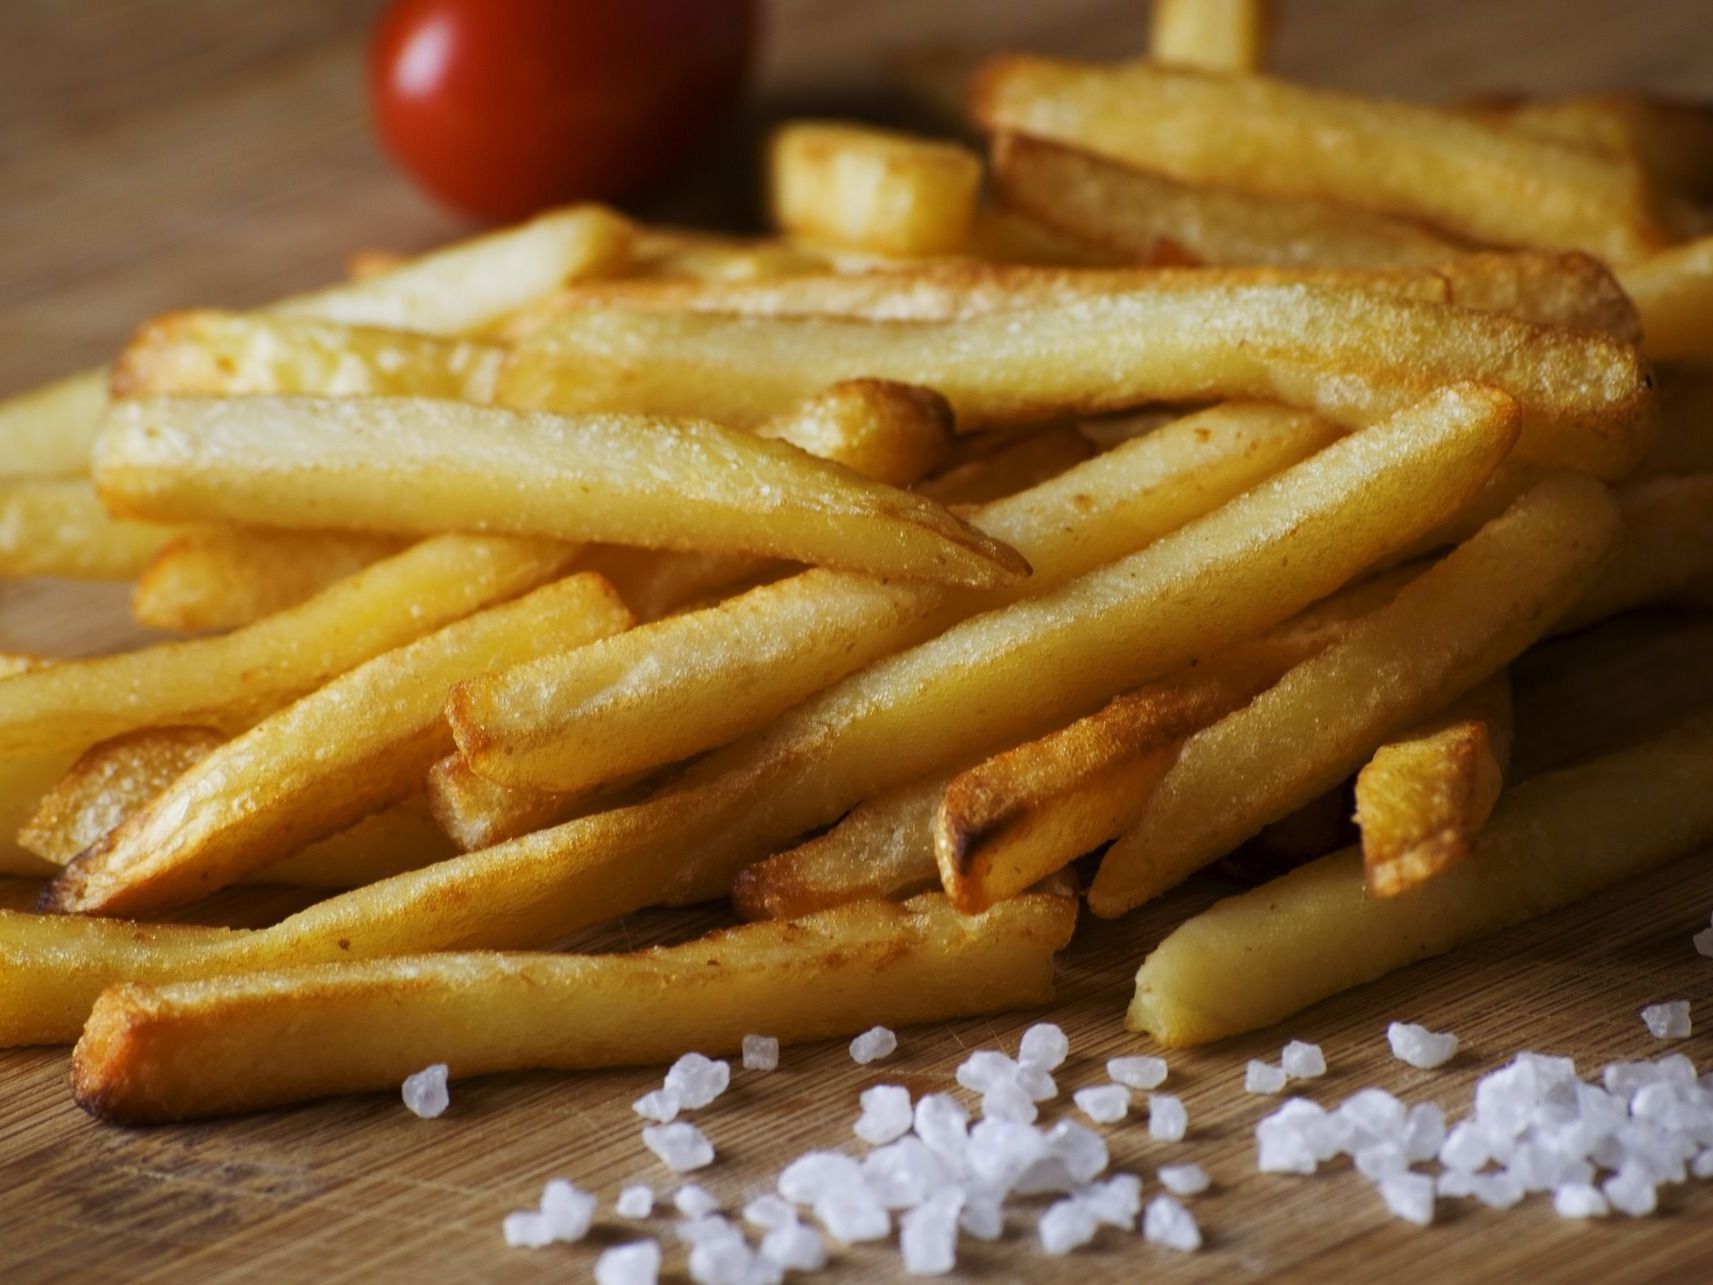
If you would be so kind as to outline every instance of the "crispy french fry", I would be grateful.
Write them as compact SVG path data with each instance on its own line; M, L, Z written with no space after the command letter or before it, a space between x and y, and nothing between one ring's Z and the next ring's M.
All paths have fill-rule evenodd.
M203 756L119 825L77 856L43 894L41 907L52 912L144 917L189 903L243 876L255 873L310 841L338 832L419 789L430 767L453 748L440 710L448 687L475 672L516 664L556 647L575 647L628 627L632 619L605 581L583 574L543 587L512 602L488 608L363 663Z
M934 386L952 402L962 431L1130 407L1152 402L1251 397L1308 407L1348 426L1374 422L1449 383L1470 378L1496 385L1516 397L1523 414L1522 454L1535 462L1621 477L1645 457L1653 435L1649 376L1634 348L1602 336L1535 327L1509 318L1343 288L1217 285L1137 292L940 323L890 323L818 317L748 318L606 309L566 315L513 352L501 381L502 402L570 411L598 407L665 414L695 411L728 423L754 423L829 382L859 374ZM1376 336L1384 335L1385 360L1376 359Z
M1509 679L1502 673L1483 682L1435 718L1382 744L1356 776L1355 799L1367 889L1374 896L1389 897L1412 891L1467 859L1500 796L1510 759L1512 719Z
M1554 253L1532 252L1465 254L1442 262L1434 269L1447 283L1450 302L1459 307L1508 315L1536 324L1594 331L1634 344L1642 335L1638 311L1611 270L1598 260L1580 251Z
M497 784L474 772L458 754L451 754L435 763L427 774L427 801L435 822L462 852L476 851L562 822L578 809L579 796L549 791L516 788Z
M0 760L0 875L40 878L50 877L56 868L17 841L16 837L32 815L39 800L64 774L76 756L74 751L63 750Z
M0 480L0 575L19 576L43 575L95 580L126 579L137 574L164 545L183 533L184 528L170 525L119 520L109 516L85 478Z
M1274 20L1272 0L1153 0L1149 55L1158 62L1237 72L1255 72L1264 68Z
M902 1025L1041 1005L1053 996L1052 956L1069 941L1077 912L1074 900L1045 896L1023 899L975 921L958 917L937 897L922 897L902 906L869 901L798 921L745 925L684 945L620 956L495 955L433 956L298 970L162 988L123 987L101 998L74 1056L74 1092L85 1109L103 1118L137 1122L229 1113L331 1094L389 1089L427 1060L445 1060L458 1077L526 1068L574 1069L666 1061L686 1049L735 1052L744 1034L764 1027L785 1041L799 1042L859 1031L879 1022ZM291 1058L233 1057L239 1046L275 1047L291 1030L315 1033Z
M1543 482L1325 651L1301 663L1253 702L1186 741L1174 765L1150 795L1138 823L1107 851L1090 893L1090 906L1102 917L1116 916L1175 885L1272 821L1315 797L1354 771L1387 737L1423 719L1504 666L1534 641L1585 592L1621 538L1620 518L1602 486L1574 475L1556 475Z
M234 629L306 601L335 583L399 552L409 541L404 537L344 532L289 532L247 527L216 526L196 529L175 537L144 566L132 594L132 615L139 623L157 629L195 632Z
M97 369L72 375L0 402L0 475L8 477L43 478L77 477L87 473L89 448L106 402L106 370Z
M1050 138L1191 183L1233 186L1262 196L1332 200L1379 213L1414 218L1476 241L1554 249L1583 249L1617 263L1640 258L1670 241L1652 209L1640 170L1611 157L1430 107L1353 96L1257 76L1236 76L1135 62L1106 66L1009 55L984 67L972 91L972 113L988 129Z
M946 505L982 505L1019 493L1068 471L1096 453L1093 443L1075 427L1030 431L978 458L957 463L919 482L914 489Z
M864 126L825 121L795 121L776 129L768 145L768 190L772 221L785 233L808 240L893 255L931 255L958 251L967 241L981 185L982 169L979 157L961 145Z
M636 630L622 641L555 656L513 672L487 675L460 686L447 706L461 751L474 770L508 784L560 790L584 790L626 773L668 763L751 730L862 665L933 635L962 617L1046 590L1133 551L1313 452L1333 435L1314 417L1273 407L1226 406L1195 415L972 515L972 521L1028 558L1035 574L1015 588L952 596L935 588L816 570L758 588L708 610L681 615Z
M250 397L237 399L161 398L115 404L94 455L98 490L109 507L128 515L194 512L204 518L276 525L426 533L450 529L494 529L559 538L773 555L875 572L981 585L1028 573L1023 560L928 501L861 478L791 446L703 422L612 416L567 417L493 409L431 399Z
M235 731L352 667L494 601L507 599L553 576L570 554L556 542L500 537L447 536L423 542L338 583L298 607L223 636L169 643L108 657L62 663L0 681L0 760L64 750L76 752L104 739L144 726L205 723Z
M1646 479L1621 486L1613 493L1623 520L1623 532L1615 554L1571 610L1556 625L1554 632L1567 632L1646 604L1683 600L1713 575L1713 472Z
M834 384L818 392L787 413L757 427L758 436L783 441L822 459L832 461L871 479L893 486L909 486L942 464L950 452L954 425L951 408L942 396L932 389L880 380L860 378Z
M1327 997L1456 946L1558 909L1699 848L1713 838L1713 717L1704 711L1663 737L1528 781L1504 794L1468 860L1404 897L1376 898L1366 892L1361 852L1355 848L1318 860L1245 894L1221 902L1175 929L1142 963L1126 1024L1170 1047L1193 1046L1269 1025Z
M1663 251L1619 268L1619 279L1632 298L1641 316L1643 350L1652 358L1692 357L1713 358L1713 236L1707 236Z

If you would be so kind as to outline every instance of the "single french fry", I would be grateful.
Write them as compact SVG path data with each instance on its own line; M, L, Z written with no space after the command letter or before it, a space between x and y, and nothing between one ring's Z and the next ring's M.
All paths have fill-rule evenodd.
M665 415L692 411L729 423L753 423L830 382L860 374L934 386L952 402L961 431L1167 402L1257 397L1307 407L1347 426L1375 422L1449 383L1472 378L1510 392L1523 411L1521 454L1534 462L1615 477L1631 471L1648 452L1653 426L1649 376L1635 348L1603 336L1533 326L1515 319L1345 288L1216 284L1211 286L1142 291L939 323L890 323L819 317L760 318L600 309L564 316L513 351L501 380L501 401L568 411L599 407Z
M979 157L961 145L864 126L826 121L794 121L775 130L768 145L768 192L772 220L783 232L808 240L893 255L928 255L955 252L967 241L983 176Z
M1473 857L1405 896L1377 899L1366 891L1361 851L1355 848L1318 860L1249 892L1220 902L1176 928L1141 964L1126 1024L1170 1047L1194 1046L1269 1025L1328 997L1454 947L1550 912L1697 850L1713 838L1713 717L1704 711L1663 736L1577 766L1534 778L1506 792L1475 845Z
M1713 235L1670 248L1619 268L1619 279L1634 301L1641 318L1643 350L1652 358L1692 357L1713 358Z
M250 527L215 526L195 529L171 539L143 568L132 594L131 615L141 624L155 629L195 632L233 629L301 604L339 581L399 552L409 541L404 537L344 532L289 532Z
M427 775L427 801L434 820L461 852L476 851L562 822L578 809L580 797L559 792L510 787L493 782L473 771L458 754L451 754L434 763Z
M271 864L308 842L337 832L419 790L430 767L453 748L451 734L440 714L447 689L472 673L519 663L553 648L577 646L628 627L632 620L608 584L585 574L550 584L514 601L485 609L359 665L203 756L119 825L75 857L42 895L42 910L143 918L193 901Z
M1625 484L1614 491L1624 529L1615 554L1572 608L1555 625L1554 633L1568 632L1642 605L1682 600L1713 575L1713 473L1655 477Z
M208 724L235 731L368 659L493 602L509 598L551 577L573 552L554 542L503 537L446 536L423 542L338 583L298 607L220 637L173 642L101 658L65 662L0 681L0 760L63 750L77 752L98 741L147 725Z
M1546 480L1319 655L1302 662L1253 702L1186 741L1175 763L1151 794L1137 824L1108 849L1089 895L1090 908L1103 917L1116 916L1180 882L1263 827L1333 786L1357 768L1389 736L1423 719L1504 666L1545 632L1591 584L1620 539L1621 519L1603 487L1585 478L1559 474Z
M74 1094L85 1109L103 1118L135 1123L231 1113L332 1094L390 1089L426 1061L445 1060L457 1077L529 1068L575 1069L667 1061L685 1050L734 1053L746 1033L764 1028L790 1043L848 1034L881 1023L904 1025L1041 1005L1053 994L1052 957L1069 940L1076 916L1075 901L1045 896L1023 899L976 921L958 917L938 898L922 897L903 906L865 902L794 922L743 925L688 944L625 955L572 956L483 954L421 957L280 972L161 988L123 987L101 998L74 1055ZM292 1032L312 1033L289 1057L259 1060L235 1054L240 1047L278 1047Z
M0 476L27 478L65 478L86 475L88 468L88 450L106 403L106 370L101 368L72 375L0 401Z
M1141 547L1316 450L1334 436L1327 425L1303 413L1262 406L1225 406L1197 414L970 516L976 525L1025 555L1035 573L1012 589L950 595L936 588L818 570L768 584L711 608L662 620L605 645L560 654L512 672L486 675L458 687L447 707L462 753L476 771L509 785L579 791L631 772L669 763L751 730L864 664L938 633L959 618L1052 588Z
M1153 0L1149 55L1157 62L1236 72L1257 72L1264 68L1274 20L1272 0Z
M757 436L785 442L810 454L838 464L872 480L899 487L908 486L943 464L950 451L954 426L951 407L940 394L929 388L861 378L836 383L814 394L788 412L757 427Z
M983 505L1021 492L1056 477L1092 457L1097 451L1086 435L1074 427L1030 431L980 457L959 462L917 483L914 489L945 505Z
M1498 800L1509 766L1513 730L1509 679L1501 672L1479 685L1429 722L1409 729L1380 746L1355 778L1355 815L1360 828L1366 886L1373 896L1388 897L1410 892L1467 859Z
M121 580L135 576L163 546L184 532L183 526L117 520L108 514L85 478L48 479L30 478L0 482L0 576L57 576L80 579Z
M1580 251L1556 252L1475 253L1460 255L1437 264L1435 270L1447 283L1451 304L1472 310L1505 314L1535 324L1593 331L1633 344L1643 337L1638 311L1613 272L1598 260Z
M196 514L203 518L274 525L416 533L485 529L558 538L772 555L889 574L981 585L1028 573L1023 560L925 499L877 484L790 446L708 423L607 415L570 417L511 411L424 398L247 397L234 399L166 398L115 404L94 455L98 490L110 508L128 515Z
M17 841L17 836L30 819L39 801L65 773L76 757L76 751L60 750L0 760L0 875L39 878L51 877L56 868Z

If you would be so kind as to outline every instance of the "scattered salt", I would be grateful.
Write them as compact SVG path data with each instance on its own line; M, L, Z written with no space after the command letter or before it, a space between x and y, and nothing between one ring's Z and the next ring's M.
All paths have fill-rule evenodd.
M1630 1162L1622 1165L1614 1175L1606 1180L1602 1186L1602 1193L1612 1208L1632 1217L1641 1217L1653 1213L1657 1203L1655 1185L1640 1165Z
M1102 1182L1092 1184L1075 1193L1076 1197L1093 1213L1099 1222L1128 1231L1134 1229L1141 1207L1141 1195L1142 1181L1138 1175L1131 1173L1119 1173Z
M1316 1078L1326 1074L1327 1065L1323 1050L1319 1045L1294 1039L1283 1047L1281 1058L1281 1067L1285 1074L1293 1079Z
M678 1212L688 1219L702 1219L717 1212L721 1208L719 1199L698 1184L685 1184L678 1189L674 1196L673 1203Z
M953 1167L961 1167L968 1147L969 1113L961 1103L947 1094L929 1094L920 1099L915 1106L914 1131L933 1152Z
M1401 1141L1407 1120L1407 1111L1403 1103L1393 1095L1379 1088L1369 1088L1358 1091L1337 1108L1337 1114L1373 1139Z
M995 1083L983 1093L981 1104L983 1116L1028 1124L1034 1122L1038 1116L1038 1109L1034 1100L1015 1080Z
M676 1096L681 1109L695 1109L708 1105L729 1087L731 1072L728 1062L708 1058L699 1053L691 1052L678 1059L669 1070L664 1081L665 1092Z
M847 1244L885 1239L891 1232L891 1217L866 1186L861 1182L825 1193L816 1199L813 1206L816 1217L831 1235Z
M1313 1174L1321 1160L1330 1158L1345 1146L1343 1136L1333 1137L1329 1126L1336 1117L1331 1117L1316 1103L1300 1098L1290 1098L1277 1110L1259 1121L1256 1127L1257 1151L1257 1168L1263 1172ZM1316 1146L1317 1140L1331 1145Z
M1035 1066L1047 1071L1055 1069L1065 1061L1069 1051L1069 1042L1061 1027L1050 1023L1038 1023L1028 1028L1021 1039L1018 1061L1024 1065Z
M1195 1251L1201 1247L1202 1239L1195 1217L1171 1195L1160 1195L1149 1201L1143 1217L1143 1235L1148 1242L1183 1252Z
M780 1043L776 1038L751 1034L743 1036L741 1046L742 1067L747 1070L765 1070L769 1071L777 1069L779 1058Z
M1178 1196L1193 1195L1205 1192L1210 1184L1210 1177L1198 1163L1162 1166L1158 1172L1159 1179L1169 1192Z
M1043 1134L1029 1125L995 1118L985 1118L971 1129L967 1154L969 1169L974 1177L995 1191L995 1195L1003 1195L1047 1152Z
M959 1227L962 1232L976 1239L988 1241L997 1240L1004 1232L1003 1213L999 1199L992 1197L978 1197L966 1191L964 1204L959 1217Z
M432 1065L407 1077L402 1083L402 1095L404 1103L411 1112L420 1118L436 1118L445 1112L449 1105L448 1064L441 1063Z
M1417 1225L1428 1225L1434 1219L1435 1185L1433 1179L1425 1175L1405 1172L1389 1175L1378 1183L1380 1194L1393 1215Z
M1407 1162L1411 1164L1423 1163L1436 1157L1446 1138L1447 1132L1443 1110L1434 1103L1422 1103L1408 1108L1401 1144Z
M1610 1210L1605 1197L1588 1182L1567 1182L1559 1185L1554 1191L1554 1210L1563 1219L1582 1219L1605 1216Z
M661 1251L657 1241L651 1239L609 1248L600 1255L595 1266L595 1285L656 1285L661 1262Z
M1353 1162L1356 1169L1371 1182L1378 1183L1391 1176L1407 1172L1409 1168L1403 1148L1395 1143L1377 1142L1358 1149L1353 1156Z
M1146 1091L1156 1088L1166 1080L1168 1072L1167 1064L1163 1058L1137 1055L1109 1059L1106 1065L1107 1073L1112 1080L1131 1088Z
M1004 1083L1016 1083L1020 1066L1005 1054L996 1050L977 1050L956 1068L955 1077L959 1085L975 1093L985 1093L997 1085Z
M1058 1090L1056 1082L1050 1072L1043 1067L1032 1063L1019 1063L1016 1073L1016 1083L1035 1102L1047 1101L1057 1096Z
M912 1208L926 1201L935 1191L946 1188L952 1177L936 1154L916 1136L907 1136L870 1152L861 1165L862 1178L870 1191L882 1205L890 1209Z
M818 1151L799 1156L781 1172L777 1181L778 1193L786 1200L798 1205L812 1204L823 1196L851 1186L860 1186L863 1180L861 1167L854 1159L841 1153Z
M1173 1095L1163 1094L1151 1094L1149 1098L1149 1131L1151 1138L1157 1141L1181 1141L1187 1132L1188 1114L1180 1099Z
M1395 1057L1418 1069L1436 1069L1451 1060L1458 1048L1458 1037L1452 1033L1434 1033L1419 1025L1395 1022L1388 1026L1387 1037Z
M715 1155L712 1145L703 1133L693 1125L683 1122L673 1122L646 1127L641 1131L644 1144L664 1163L677 1173L704 1167L712 1163Z
M634 1184L624 1188L615 1202L615 1212L621 1217L629 1219L643 1219L652 1215L654 1203L654 1194L652 1188L645 1184Z
M1524 1186L1519 1178L1508 1171L1494 1174L1475 1175L1471 1183L1471 1193L1485 1206L1496 1209L1508 1209L1520 1202L1525 1194Z
M893 1141L908 1132L913 1124L914 1114L908 1089L892 1085L881 1085L866 1089L860 1094L861 1114L852 1128L858 1137L872 1145L878 1145Z
M593 1220L597 1199L594 1195L582 1191L569 1181L562 1179L551 1179L545 1184L540 1204L540 1212L548 1233L555 1241L570 1242L580 1240L586 1235Z
M502 1231L506 1244L512 1247L539 1248L550 1244L552 1239L539 1212L535 1211L518 1211L506 1215L502 1223Z
M1051 1255L1062 1256L1090 1242L1097 1233L1100 1222L1095 1212L1084 1203L1073 1198L1055 1202L1041 1216L1037 1225L1037 1232L1043 1252Z
M636 1100L632 1105L633 1112L645 1118L660 1123L666 1123L675 1119L683 1104L677 1093L670 1089L656 1089Z
M1685 1001L1673 1001L1643 1008L1641 1015L1643 1021L1655 1039L1679 1039L1688 1037L1692 1031L1689 1002Z
M1118 1083L1078 1089L1073 1096L1076 1107L1096 1123L1106 1124L1116 1123L1128 1114L1130 1102L1130 1089Z
M770 1229L762 1240L760 1251L762 1258L785 1270L804 1272L820 1271L825 1265L827 1258L826 1246L820 1234L812 1228L794 1220L789 1223Z
M1288 1078L1286 1071L1279 1067L1252 1058L1246 1065L1244 1086L1246 1092L1253 1094L1275 1094L1283 1089Z
M941 1275L951 1271L955 1264L959 1217L963 1201L961 1192L955 1189L941 1191L903 1216L901 1220L900 1243L904 1271L911 1275Z
M765 1193L746 1202L742 1212L743 1220L763 1230L772 1230L797 1221L796 1210L790 1203L779 1196L771 1193Z
M897 1049L897 1038L894 1032L883 1026L876 1026L853 1039L849 1047L850 1056L856 1063L865 1065L889 1056Z

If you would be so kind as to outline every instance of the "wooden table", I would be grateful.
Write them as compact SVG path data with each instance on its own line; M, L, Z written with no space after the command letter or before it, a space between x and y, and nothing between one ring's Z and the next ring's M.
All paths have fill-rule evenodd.
M243 6L227 0L14 0L0 18L0 390L100 361L142 316L186 304L248 304L337 275L344 254L359 247L417 249L456 234L459 225L421 200L377 157L362 116L359 49L370 5L334 0ZM1209 1238L1203 1254L1182 1258L1112 1233L1070 1260L1042 1258L1020 1219L1005 1242L965 1250L959 1275L993 1280L1427 1279L1699 1280L1713 1274L1713 1192L1672 1188L1659 1218L1588 1226L1562 1223L1538 1200L1503 1215L1451 1203L1425 1232L1390 1219L1366 1183L1342 1167L1313 1180L1254 1173L1252 1124L1276 1103L1241 1093L1242 1064L1298 1034L1324 1044L1333 1068L1310 1092L1329 1104L1371 1082L1462 1112L1474 1078L1524 1048L1574 1053L1584 1067L1661 1052L1636 1019L1642 1004L1682 996L1713 1022L1713 969L1688 943L1713 906L1713 871L1701 856L1606 897L1324 1004L1282 1028L1172 1060L1172 1084L1190 1106L1192 1133L1182 1145L1152 1144L1136 1119L1111 1130L1115 1166L1139 1169L1195 1158L1213 1172L1215 1189L1191 1202ZM91 1123L68 1100L63 1050L0 1054L0 1280L525 1280L587 1277L593 1248L510 1251L499 1241L500 1216L534 1201L545 1177L564 1174L610 1200L628 1179L672 1184L641 1146L628 1103L656 1081L657 1071L499 1077L455 1086L454 1109L439 1122L417 1122L389 1095L188 1127L128 1132ZM1494 85L1545 90L1611 84L1713 94L1707 0L1514 0L1507 4L1298 0L1289 7L1278 63L1289 74L1371 90L1441 96ZM917 0L777 0L762 79L767 93L746 127L783 110L883 110L877 56L927 39L1104 55L1141 46L1143 0L988 0L979 6ZM734 1090L703 1116L721 1160L698 1178L734 1207L801 1149L842 1143L862 1085L895 1080L921 1092L946 1088L965 1048L1013 1042L1031 1015L906 1032L896 1058L865 1071L851 1065L842 1045L788 1050L777 1074L738 1074ZM1713 695L1706 657L1713 627L1655 620L1614 626L1547 651L1521 671L1522 757L1540 767L1569 750L1608 742L1673 712L1633 701L1624 676L1670 663L1702 700ZM1063 962L1062 1002L1052 1012L1074 1037L1065 1090L1098 1080L1106 1055L1147 1048L1119 1026L1133 965L1170 925L1219 890L1193 887L1125 921L1087 929ZM0 584L0 644L77 654L133 641L118 589ZM1382 1031L1394 1016L1460 1032L1468 1051L1441 1073L1415 1072L1388 1058ZM892 1247L838 1254L838 1280L890 1279L897 1271ZM643 915L596 938L606 946L649 940L660 924ZM1575 709L1558 699L1566 672L1608 673ZM1710 1040L1698 1034L1680 1047L1705 1062ZM606 1212L592 1245L619 1235ZM680 194L666 208L703 211Z

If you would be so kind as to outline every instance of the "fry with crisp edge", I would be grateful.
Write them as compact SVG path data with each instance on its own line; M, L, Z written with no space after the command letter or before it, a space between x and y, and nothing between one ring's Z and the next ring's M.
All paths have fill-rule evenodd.
M1367 889L1373 896L1390 897L1409 892L1467 859L1499 798L1509 766L1513 727L1509 679L1503 672L1483 682L1435 718L1380 745L1356 777L1355 802Z
M1641 318L1643 350L1652 358L1692 357L1713 358L1713 236L1705 236L1619 268L1619 279L1634 301Z
M1259 76L1238 76L1132 62L1105 66L1026 56L994 58L980 73L971 92L971 114L987 129L1049 138L1190 183L1231 186L1261 196L1324 199L1390 215L1413 218L1482 243L1586 250L1614 263L1637 259L1669 243L1670 235L1650 207L1646 185L1639 169L1618 159L1432 107L1351 95Z
M1591 256L1578 251L1554 252L1473 253L1460 255L1436 265L1435 271L1447 283L1450 303L1467 309L1504 314L1536 324L1597 332L1633 344L1641 339L1642 328L1638 310L1611 269Z
M1695 588L1713 578L1713 472L1651 478L1622 485L1613 491L1624 525L1616 553L1571 610L1556 623L1553 633L1564 633L1649 603L1694 601Z
M1226 899L1177 927L1141 964L1126 1024L1169 1047L1194 1046L1269 1025L1326 998L1456 946L1554 911L1696 850L1713 838L1713 716L1703 711L1662 737L1569 768L1534 778L1506 792L1475 845L1473 857L1405 896L1377 899L1366 891L1361 851L1354 848L1318 860L1240 896Z
M866 577L817 570L768 584L717 605L642 627L623 638L461 684L447 705L462 754L475 770L505 784L580 791L627 773L669 763L752 730L862 665L927 638L965 616L1045 591L1133 551L1312 453L1335 435L1315 417L1274 407L1227 405L1196 414L971 515L971 522L1029 559L1035 574L1012 589L950 595L936 587L882 582Z
M602 309L563 316L513 352L501 380L501 401L570 411L597 406L668 415L692 410L729 423L752 423L834 380L860 374L934 386L950 400L962 431L1173 401L1255 398L1306 407L1346 426L1373 423L1450 383L1471 379L1497 386L1516 398L1523 415L1520 454L1534 462L1612 477L1627 474L1645 457L1653 436L1651 379L1635 348L1603 336L1539 327L1505 317L1345 288L1213 285L1131 293L940 323L888 323L821 317L754 318Z
M267 973L159 988L120 986L101 997L74 1054L74 1094L85 1109L105 1119L137 1123L233 1113L333 1094L389 1089L427 1061L445 1061L457 1077L533 1068L575 1069L665 1062L687 1050L734 1053L745 1034L763 1028L792 1043L850 1034L880 1023L898 1026L1039 1006L1053 998L1053 954L1069 942L1077 911L1074 900L1046 895L1021 899L976 920L958 916L939 898L928 895L905 904L867 901L797 921L743 925L686 944L621 955L480 954L427 956ZM275 1047L293 1032L311 1034L293 1056L261 1060L233 1054L241 1047Z
M1156 62L1238 72L1257 72L1264 67L1275 21L1271 0L1153 0L1148 54Z
M185 532L184 527L115 519L107 513L86 479L29 479L0 482L0 576L52 576L98 580L122 580L136 575L163 546Z
M521 662L556 647L573 647L629 627L632 619L609 586L597 576L579 575L548 585L513 601L482 610L359 665L200 758L124 822L72 860L41 897L43 911L143 918L187 904L405 798L420 787L430 767L453 748L451 733L440 714L446 690L469 674Z
M552 577L575 552L556 542L505 537L446 536L422 542L339 583L299 606L223 636L167 643L106 657L60 663L0 682L0 760L60 751L79 751L96 742L146 725L207 724L235 731L361 663L491 603L513 597Z
M1299 664L1250 704L1187 740L1171 769L1153 790L1137 824L1106 851L1088 902L1101 917L1117 916L1175 885L1261 829L1348 776L1391 735L1425 718L1503 667L1534 642L1584 593L1620 540L1621 520L1604 488L1590 479L1562 473L1547 479L1320 654Z
M928 500L870 481L789 445L707 422L617 415L564 416L511 411L424 398L148 398L114 404L93 457L98 491L111 510L131 516L196 513L200 518L286 526L425 533L447 530L503 530L514 534L778 556L878 573L984 586L1028 573L1023 560Z
M561 823L578 810L581 796L501 785L475 773L456 752L437 761L427 773L427 803L436 824L461 852L474 851Z
M0 760L0 875L40 878L51 877L56 868L19 842L16 837L32 815L38 802L66 772L77 756L74 750L60 750Z

